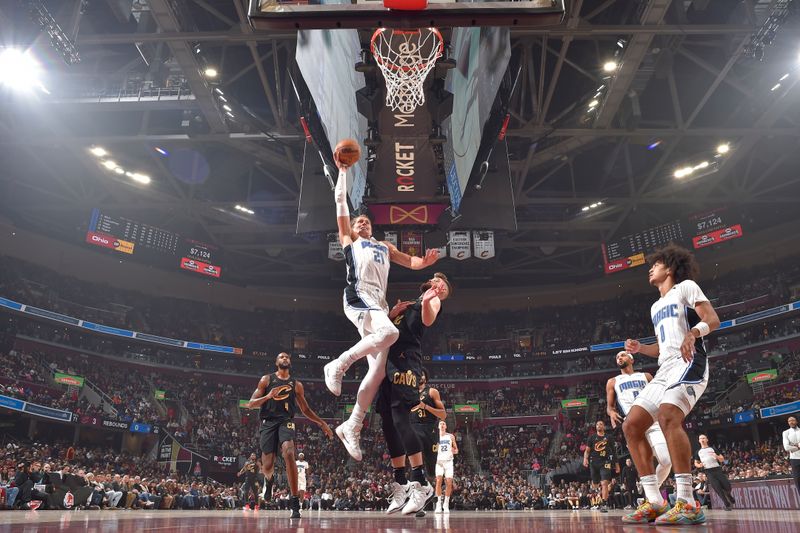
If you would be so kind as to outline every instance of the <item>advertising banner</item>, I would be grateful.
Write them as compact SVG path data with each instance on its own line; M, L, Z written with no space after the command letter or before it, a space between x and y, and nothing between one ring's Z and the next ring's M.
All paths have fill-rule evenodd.
M182 257L180 263L180 268L186 270L198 273L204 275L216 278L220 278L221 274L221 267L198 260L186 257Z
M800 496L791 478L767 479L747 481L743 480L731 480L732 494L736 501L736 507L744 509L767 509L800 510ZM712 504L716 510L724 508L724 504L715 491L711 491L712 497ZM789 522L787 531L794 531L797 525L793 526Z
M561 400L561 405L563 409L567 409L587 407L588 405L588 398L584 397L585 398L581 398L569 399Z
M165 400L166 398L166 391L162 390L155 390L154 396L156 400Z
M761 382L773 380L777 379L778 375L777 369L771 369L749 373L746 376L748 384L753 384Z
M481 410L479 404L454 404L454 413L479 413Z
M729 240L739 238L743 236L743 231L740 223L732 226L724 228L701 235L697 236L693 238L693 245L695 249L698 249L717 244Z
M374 225L431 225L436 224L440 216L445 210L447 206L443 204L372 204L370 207Z
M760 409L760 414L761 418L766 418L794 413L800 411L800 400L792 402Z
M82 387L84 386L84 377L77 376L61 373L56 372L54 376L54 380L56 383L63 384L71 386Z
M112 236L97 232L89 231L86 235L86 242L90 244L128 254L133 254L134 250L134 243L116 238Z

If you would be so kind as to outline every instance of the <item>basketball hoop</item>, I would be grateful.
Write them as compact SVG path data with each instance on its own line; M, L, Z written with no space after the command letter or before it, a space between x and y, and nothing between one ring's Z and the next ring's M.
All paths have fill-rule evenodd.
M424 104L425 100L423 85L428 74L435 65L437 59L443 55L444 44L442 36L437 28L425 28L396 30L387 28L378 28L373 35L371 42L371 51L384 77L386 84L386 105L393 110L405 114L411 114L419 106Z

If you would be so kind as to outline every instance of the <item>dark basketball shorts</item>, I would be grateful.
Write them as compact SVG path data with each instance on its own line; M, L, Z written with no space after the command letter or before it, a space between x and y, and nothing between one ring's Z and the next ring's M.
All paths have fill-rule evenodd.
M603 481L610 481L613 477L613 471L612 473L611 463L590 463L591 480L593 484L597 484Z
M259 432L259 442L262 453L267 454L280 454L281 450L281 445L285 442L295 440L295 425L292 419L286 420L262 420L261 426Z
M376 411L380 414L388 413L394 407L410 412L412 408L420 403L419 385L422 374L421 353L407 350L397 353L391 350L386 365L386 375L379 388L376 401Z
M412 423L411 426L418 435L422 443L423 464L428 475L433 476L435 471L436 460L437 462L439 435L438 424L426 424Z

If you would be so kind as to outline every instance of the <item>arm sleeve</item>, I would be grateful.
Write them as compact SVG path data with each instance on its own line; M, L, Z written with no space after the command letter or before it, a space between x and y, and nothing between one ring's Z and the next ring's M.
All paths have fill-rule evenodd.
M697 303L709 301L700 288L694 280L685 280L677 286L683 303L687 306L693 308L697 305Z

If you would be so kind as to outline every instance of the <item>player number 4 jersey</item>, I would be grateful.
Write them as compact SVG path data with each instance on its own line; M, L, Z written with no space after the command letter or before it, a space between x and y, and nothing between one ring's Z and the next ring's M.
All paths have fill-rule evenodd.
M687 334L700 320L694 308L697 304L708 300L698 285L693 280L686 280L675 285L668 293L653 304L651 308L651 315L659 348L659 365L663 365L667 361L682 357L680 350L681 345ZM695 345L695 353L705 358L705 350L701 339L697 339Z
M452 446L453 436L450 434L446 434L442 436L439 436L437 462L445 461L449 461L453 460L453 453Z

